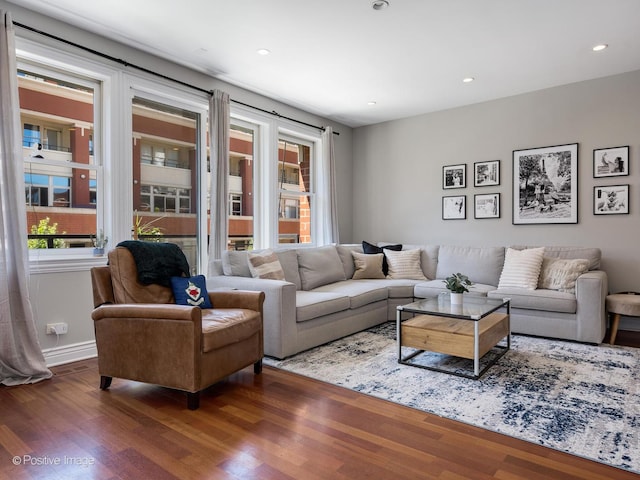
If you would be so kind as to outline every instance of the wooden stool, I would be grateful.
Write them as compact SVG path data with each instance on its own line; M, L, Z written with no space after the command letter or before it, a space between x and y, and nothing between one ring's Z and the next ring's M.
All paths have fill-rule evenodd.
M625 292L623 293L613 294L606 296L606 306L607 312L612 313L611 331L609 343L614 345L621 315L635 317L640 317L640 295L635 292Z

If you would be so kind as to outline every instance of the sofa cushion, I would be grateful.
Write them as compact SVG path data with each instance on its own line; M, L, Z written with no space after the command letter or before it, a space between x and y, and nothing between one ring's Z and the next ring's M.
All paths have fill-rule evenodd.
M296 285L296 290L301 290L302 286L298 266L298 260L297 251L292 249L282 250L275 251L284 272L285 280Z
M358 253L363 253L362 244L343 244L336 246L339 256L343 264L345 274L345 278L349 279L353 277L355 270L354 260L351 254L352 250Z
M377 246L363 240L362 245L363 249L363 253L368 254L375 254L384 253L384 250L387 249L393 251L398 251L402 250L402 244L386 244L383 246ZM383 260L382 270L385 277L388 273L388 265L386 257Z
M558 258L544 257L543 259L541 271L539 279L538 287L542 289L547 289L556 290L568 293L575 293L575 286L577 278L588 270L589 266L589 260L585 259L562 259Z
M355 266L355 270L351 278L356 279L380 279L385 278L382 269L384 254L369 254L359 253L352 251L353 262Z
M253 278L269 279L276 280L285 280L285 275L278 257L273 251L266 249L268 250L254 251L248 251L248 258L249 268Z
M452 274L458 272L468 276L473 283L477 283L491 285L498 285L500 276L504 262L504 247L475 247L453 246L444 245L439 247L438 256L438 263L436 273L436 279L443 279Z
M387 278L392 279L404 279L427 280L422 270L421 263L421 253L419 249L409 250L397 251L387 250L384 252L388 265L388 273Z
M544 247L519 250L508 248L505 255L504 267L501 274L498 288L521 288L531 290L535 290L538 284L544 252Z
M587 259L589 262L589 270L596 270L600 269L601 251L599 248L566 246L545 246L545 256L549 257L567 259ZM509 247L519 250L530 248L534 248L534 246L525 246L518 245Z
M342 262L338 254L335 246L327 246L323 247L303 249L298 250L298 262L301 281L303 290L311 290L317 287L346 279Z
M206 284L206 280L204 275L197 275L190 277L171 277L171 284L176 304L180 305L195 306L202 308L213 308L208 294Z
M314 289L314 292L322 292L343 295L349 298L350 304L350 308L353 309L375 302L388 299L388 292L386 286L374 286L374 284L369 282L356 280L345 280L347 281L338 282L330 284Z
M542 289L532 290L528 290L520 288L499 288L499 289L491 291L486 295L490 298L496 298L501 299L506 298L510 298L512 308L516 308L573 314L576 313L577 305L576 296L570 293L561 292L553 290Z
M222 263L224 275L233 276L252 277L248 262L248 251L232 251L226 250L222 252Z
M414 296L418 298L427 298L437 296L442 293L446 293L448 292L443 281L441 280L429 280L429 281L417 283L414 288ZM496 285L491 285L476 283L468 287L469 292L464 295L482 296L486 296L488 292L492 291L496 289Z
M338 293L334 293L317 291L298 291L296 294L296 322L304 322L312 319L350 309L350 301L349 297Z
M206 309L202 311L202 335L203 333L202 346L203 352L208 352L239 342L248 338L260 331L261 325L261 316L259 312L253 310L243 309L214 309Z

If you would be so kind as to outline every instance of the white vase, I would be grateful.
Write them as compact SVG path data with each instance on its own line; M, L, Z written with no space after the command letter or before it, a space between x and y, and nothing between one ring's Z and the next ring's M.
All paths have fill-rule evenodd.
M450 303L453 305L459 305L463 303L463 293L457 293L451 292L450 297Z

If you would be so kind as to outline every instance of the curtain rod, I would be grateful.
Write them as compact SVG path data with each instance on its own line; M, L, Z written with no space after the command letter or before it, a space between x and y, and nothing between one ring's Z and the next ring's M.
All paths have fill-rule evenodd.
M208 90L172 77L162 74L141 66L96 50L90 48L49 33L43 31L15 21L13 21L13 25L30 31L80 49L100 57L122 65L126 67L130 67L152 75L210 95L213 95L213 90ZM318 126L286 116L280 114L274 110L270 111L234 99L230 99L231 102L263 112L284 119L310 127L325 131L325 126ZM334 132L335 135L340 135L339 132Z

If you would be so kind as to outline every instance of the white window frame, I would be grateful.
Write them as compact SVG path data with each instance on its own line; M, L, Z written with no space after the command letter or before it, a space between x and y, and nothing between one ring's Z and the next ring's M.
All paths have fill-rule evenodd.
M254 248L307 247L322 245L324 239L319 237L324 211L318 200L318 184L323 172L321 161L322 147L322 136L318 129L304 126L292 121L257 111L246 106L231 104L231 122L243 126L255 129L254 142L254 184L253 188L254 206ZM278 232L278 195L279 191L278 174L278 142L281 137L286 137L293 141L311 146L312 150L311 164L312 168L311 219L311 243L294 243L280 244Z
M111 200L111 193L107 187L110 183L108 178L111 167L109 160L112 131L114 118L111 114L114 105L108 100L114 98L113 89L119 75L118 71L86 58L16 36L16 56L18 69L55 77L92 88L94 92L94 131L93 135L94 163L89 165L72 162L64 162L64 166L86 169L90 172L95 171L98 179L97 186L96 231L103 230L108 237L113 228L113 220L106 206ZM82 270L105 261L93 257L93 248L75 248L71 249L35 249L29 251L29 265L31 273L41 273Z

